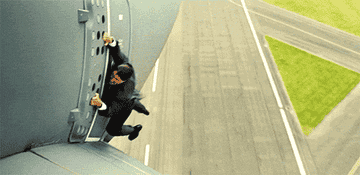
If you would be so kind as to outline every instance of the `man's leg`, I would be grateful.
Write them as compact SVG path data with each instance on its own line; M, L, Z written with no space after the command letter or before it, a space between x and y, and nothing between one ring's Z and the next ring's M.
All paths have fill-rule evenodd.
M123 125L123 119L119 118L122 116L115 116L117 117L112 117L108 123L106 130L110 135L115 136L123 136L128 135L133 132L134 132L134 128L129 125ZM132 112L129 109L130 113Z
M117 129L113 127L108 127L106 128L108 133L112 136L124 136L129 135L128 137L130 141L131 141L138 137L139 133L142 128L142 125L137 125L133 127L129 125L123 125L120 130Z
M146 114L144 115L149 115L149 112L148 111L143 104L142 105L138 99L135 99L134 105L133 109L138 112L141 113Z
M105 138L102 140L105 142L110 142L113 137L113 136L108 133L103 133L106 134Z
M121 136L129 135L130 134L135 131L135 128L130 125L123 125L121 129Z

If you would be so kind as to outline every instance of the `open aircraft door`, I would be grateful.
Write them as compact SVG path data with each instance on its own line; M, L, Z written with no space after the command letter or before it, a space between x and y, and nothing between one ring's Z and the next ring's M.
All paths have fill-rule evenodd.
M69 138L69 142L93 142L100 141L105 131L105 128L109 119L99 115L97 115L97 109L90 105L90 100L97 92L102 96L106 72L109 65L109 54L103 42L102 37L105 32L111 33L109 29L110 27L109 19L110 16L106 0L84 0L84 9L78 9L78 15L79 23L83 23L85 31L84 36L84 60L80 93L77 107L70 111L68 123L72 124L72 129ZM124 32L124 36L120 38L116 38L128 43L130 39L128 34L130 27L129 7L125 0L123 0L120 6L113 7L117 14L119 14L119 21L114 21L118 23L116 29ZM124 54L128 53L129 46L127 44Z

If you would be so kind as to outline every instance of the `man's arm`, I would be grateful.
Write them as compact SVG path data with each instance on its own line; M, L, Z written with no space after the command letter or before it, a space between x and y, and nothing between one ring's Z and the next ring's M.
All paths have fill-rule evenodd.
M102 104L100 108L98 110L98 114L105 117L111 117L109 115L110 109L103 101Z
M106 116L109 110L106 104L99 98L99 94L97 93L95 93L95 96L91 99L90 104L90 105L99 107L99 114L105 116Z
M121 64L128 63L129 60L128 59L121 51L120 47L119 46L119 41L113 39L112 43L109 43L107 47L109 48L109 50L110 54L113 59L115 63L115 65L119 65Z
M102 104L100 108L99 109L99 110L103 111L107 109L107 107L105 103L103 101Z
M121 115L121 111L125 109L128 104L126 101L116 100L115 99L110 102L107 102L106 109L104 110L101 110L102 107L104 109L105 107L104 108L105 103L103 103L103 106L98 110L98 114L105 117L111 117L119 115Z

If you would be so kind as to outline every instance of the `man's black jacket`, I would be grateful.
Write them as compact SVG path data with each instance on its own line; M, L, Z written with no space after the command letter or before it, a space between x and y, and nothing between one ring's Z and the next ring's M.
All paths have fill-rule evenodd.
M134 104L134 99L130 99L133 95L135 87L135 70L133 75L125 82L118 85L109 85L110 79L110 75L113 74L113 71L117 70L117 66L122 64L126 64L132 69L134 69L132 65L128 63L128 58L121 52L118 41L113 41L116 42L116 46L112 48L109 44L107 47L109 50L109 57L108 68L106 77L105 82L105 86L103 90L103 94L101 100L106 104L107 108L106 110L98 110L99 115L106 117L112 117L110 122L114 123L115 120L120 127L126 120L129 116L131 112L132 108ZM114 61L114 65L111 64L112 60Z

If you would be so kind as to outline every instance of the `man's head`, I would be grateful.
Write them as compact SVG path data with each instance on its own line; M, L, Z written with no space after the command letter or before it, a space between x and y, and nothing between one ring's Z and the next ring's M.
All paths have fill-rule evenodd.
M132 67L127 64L122 64L118 66L117 70L113 71L110 78L110 84L113 85L117 85L122 83L128 80L133 74L134 73Z

